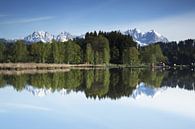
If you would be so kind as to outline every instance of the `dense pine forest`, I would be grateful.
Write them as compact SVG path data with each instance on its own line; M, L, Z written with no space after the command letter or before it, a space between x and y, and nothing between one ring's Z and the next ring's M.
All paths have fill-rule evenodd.
M52 43L45 43L41 42L35 43L27 43L23 40L19 40L13 43L9 43L3 40L0 41L0 63L9 63L11 62L16 63L20 62L27 63L25 62L44 63L54 63L77 64L124 64L133 66L142 64L147 65L149 64L158 65L163 63L171 66L175 64L180 65L194 65L195 61L195 41L193 40L180 41L179 43L175 42L161 43L157 43L146 46L141 47L135 42L133 40L131 36L121 34L121 33L116 31L110 32L97 32L86 33L85 39L79 39L70 40L66 42L57 42L53 40Z

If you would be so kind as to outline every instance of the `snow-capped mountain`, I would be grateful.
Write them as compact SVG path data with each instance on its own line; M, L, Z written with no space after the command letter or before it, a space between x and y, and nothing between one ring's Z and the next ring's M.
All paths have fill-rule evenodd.
M64 42L69 40L73 40L75 38L85 38L85 35L75 36L71 35L70 33L66 32L65 31L60 33L59 35L55 36L54 35L47 32L41 31L36 31L38 32L34 32L23 39L27 42L30 43L40 42L40 41L45 43L50 42L52 42L52 40L55 40L59 42ZM168 39L162 35L153 30L152 30L148 32L143 33L137 29L135 28L136 29L131 29L124 32L123 34L127 35L131 35L135 41L141 45L141 46L151 44L149 43L164 42L168 42Z
M76 36L76 38L81 39L85 39L85 34L81 34L80 36Z
M45 96L52 93L52 90L50 89L41 88L39 89L40 88L35 88L32 86L29 85L25 87L25 90L29 92L33 95L36 96L41 96L39 97L44 96Z
M134 40L135 41L141 45L142 46L147 45L152 43L161 42L168 42L168 39L154 30L153 30L143 33L139 30L135 28L136 29L131 29L124 32L125 35L131 35Z
M57 34L56 41L63 42L70 40L73 40L75 37L69 33L68 32L64 32L60 33L58 36Z
M30 85L27 85L25 88L26 91L30 92L33 96L37 96L41 97L46 96L53 93L52 89L50 87L49 89L43 88L36 88ZM65 95L69 94L67 93L69 92L65 89L60 89L62 90L58 90L57 92L64 96Z
M30 43L42 42L45 43L49 42L49 43L53 41L51 40L57 40L55 41L63 42L74 39L76 37L67 32L61 32L59 35L55 36L54 35L47 32L41 31L36 31L38 32L34 32L23 39L27 42Z
M25 41L30 43L41 42L39 41L46 43L46 42L50 42L54 39L54 35L51 34L47 32L41 31L36 31L38 32L34 32L23 39L25 40Z
M153 97L158 94L161 93L167 89L167 87L157 88L150 87L145 85L144 83L140 83L134 91L133 90L132 97L135 99L140 98L138 97L145 95L143 96Z

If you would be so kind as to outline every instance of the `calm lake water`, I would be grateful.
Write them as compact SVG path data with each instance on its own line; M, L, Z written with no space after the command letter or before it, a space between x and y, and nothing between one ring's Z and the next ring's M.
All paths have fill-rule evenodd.
M0 74L0 121L2 129L131 129L195 129L195 71L191 70L181 70L155 71L140 69L101 69L97 70L72 70L68 72L63 72L36 74L6 75Z

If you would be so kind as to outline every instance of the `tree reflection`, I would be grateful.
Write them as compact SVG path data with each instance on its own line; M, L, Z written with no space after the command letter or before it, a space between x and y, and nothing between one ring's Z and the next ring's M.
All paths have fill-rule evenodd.
M80 70L72 70L68 72L45 73L39 74L32 74L10 75L6 75L0 74L0 86L1 88L5 87L9 85L13 86L18 92L24 90L26 86L30 85L35 88L42 89L49 89L53 92L63 90L72 91L76 92L80 91L85 93L86 97L93 98L97 98L101 99L106 98L116 99L120 98L124 96L131 96L134 89L142 82L149 86L154 87L160 87L165 86L174 87L178 86L190 90L194 90L195 80L195 75L194 71L184 70L174 70L164 71L154 70L154 71L146 69L131 69L125 68L121 69L102 69Z

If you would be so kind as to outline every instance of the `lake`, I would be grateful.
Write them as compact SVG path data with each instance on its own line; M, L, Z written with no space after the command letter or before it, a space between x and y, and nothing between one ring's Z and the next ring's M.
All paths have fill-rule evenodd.
M78 70L72 70L64 72L45 73L11 74L0 74L0 121L2 129L131 129L195 129L195 70L160 70L130 69L124 68L122 69L100 69Z

